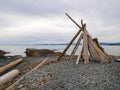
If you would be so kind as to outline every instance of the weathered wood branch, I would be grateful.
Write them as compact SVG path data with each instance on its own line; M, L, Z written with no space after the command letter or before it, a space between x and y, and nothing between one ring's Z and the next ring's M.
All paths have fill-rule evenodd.
M81 26L84 27L84 24L82 19L81 22Z
M65 12L66 16L68 16L69 19L75 23L73 24L75 24L81 29L82 29L80 25L78 24L76 24L78 23L69 16L71 15L69 15L66 13Z

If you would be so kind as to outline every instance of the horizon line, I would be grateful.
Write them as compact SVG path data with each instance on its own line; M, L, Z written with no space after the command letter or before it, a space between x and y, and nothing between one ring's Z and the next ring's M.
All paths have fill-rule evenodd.
M1 45L68 45L70 43L15 43L17 44L14 43L12 44L0 44ZM120 42L99 42L100 45L120 45ZM74 43L71 45L75 45L77 43ZM82 43L78 44L81 45L81 44Z

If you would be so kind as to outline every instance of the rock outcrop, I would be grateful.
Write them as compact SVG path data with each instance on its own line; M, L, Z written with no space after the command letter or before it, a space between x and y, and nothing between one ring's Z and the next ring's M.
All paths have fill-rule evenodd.
M60 52L56 52L53 50L45 49L41 49L31 48L27 48L25 54L26 52L26 56L29 57L39 57L44 56L45 57L49 55L60 55L62 53Z
M0 57L5 56L3 55L10 53L3 50L0 50Z

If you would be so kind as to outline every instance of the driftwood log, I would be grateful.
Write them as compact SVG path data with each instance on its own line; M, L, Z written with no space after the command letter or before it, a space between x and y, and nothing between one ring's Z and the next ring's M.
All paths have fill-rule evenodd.
M77 65L82 58L83 50L83 43L80 49L80 51L77 58L76 63Z
M110 62L112 60L109 55L103 52L104 51L100 49L102 48L99 48L96 44L95 42L94 44L94 42L91 37L92 36L88 36L88 40L90 51L92 54L91 56L96 60L100 62Z
M83 52L84 64L85 64L89 63L88 50L88 43L87 36L86 23L84 26L84 31L83 40L83 44L84 48L83 46Z
M19 59L17 59L17 60L10 63L2 67L0 67L0 74L2 74L11 68L23 61L23 59L21 58Z
M71 61L72 58L77 50L82 38L83 38L83 34L81 34L73 50L71 54L72 55L70 55L68 60Z
M47 57L46 59L41 62L29 72L27 73L22 77L10 86L5 90L10 90L15 84L21 80L23 80L25 76L26 76L36 70L45 63L48 59Z
M0 77L0 85L1 85L7 82L13 80L18 74L19 76L19 71L17 70L13 70Z

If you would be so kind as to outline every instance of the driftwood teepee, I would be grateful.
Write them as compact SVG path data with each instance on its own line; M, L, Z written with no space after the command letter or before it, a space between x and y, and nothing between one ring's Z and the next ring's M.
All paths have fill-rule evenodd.
M83 59L84 60L84 64L90 63L89 62L90 59L91 58L100 62L110 62L111 60L111 58L109 56L100 45L98 42L97 38L93 39L92 38L89 34L86 28L86 24L82 22L84 21L82 19L81 22L81 26L78 24L66 13L66 14L70 20L71 19L79 28L79 30L75 35L68 45L64 50L62 54L58 59L58 62L66 52L77 37L79 36L78 40L75 46L74 47L72 53L71 51L71 55L70 55L68 60L70 61L77 50L79 45L82 39L83 43L82 41L82 46L79 53L77 58L76 63L76 64L80 63L78 62ZM90 53L90 58L89 55Z

